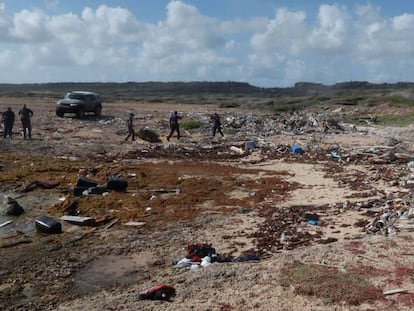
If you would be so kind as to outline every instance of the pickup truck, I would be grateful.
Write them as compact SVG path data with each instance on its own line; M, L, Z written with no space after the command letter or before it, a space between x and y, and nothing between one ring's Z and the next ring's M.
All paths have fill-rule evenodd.
M79 118L83 118L85 115L85 113L93 112L96 116L100 116L102 111L102 101L100 97L97 93L92 92L80 91L73 91L67 93L63 99L59 100L56 104L56 116L63 117L65 113L70 113L75 114Z

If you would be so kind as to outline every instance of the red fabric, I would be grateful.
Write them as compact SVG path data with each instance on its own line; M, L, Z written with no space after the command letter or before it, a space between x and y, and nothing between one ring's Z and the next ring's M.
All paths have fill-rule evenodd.
M199 256L196 256L192 257L191 261L193 262L197 262L201 261L201 258Z

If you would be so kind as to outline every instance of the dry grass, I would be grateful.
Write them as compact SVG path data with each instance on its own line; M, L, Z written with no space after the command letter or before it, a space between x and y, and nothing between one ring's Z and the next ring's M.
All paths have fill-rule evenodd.
M374 286L368 281L353 273L343 273L334 268L315 265L307 265L299 262L295 262L282 269L281 274L281 285L287 287L292 285L295 289L295 293L304 295L315 296L321 298L328 304L340 304L344 303L350 305L359 305L365 302L372 302L382 298L382 290Z

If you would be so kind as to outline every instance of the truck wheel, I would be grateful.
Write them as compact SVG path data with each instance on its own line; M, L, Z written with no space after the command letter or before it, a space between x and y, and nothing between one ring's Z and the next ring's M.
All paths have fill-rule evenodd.
M64 113L60 112L56 112L56 115L59 117L63 117L64 115Z
M102 107L100 104L95 110L95 116L101 116Z
M84 108L80 108L77 113L77 117L79 118L83 118L85 115L85 113Z

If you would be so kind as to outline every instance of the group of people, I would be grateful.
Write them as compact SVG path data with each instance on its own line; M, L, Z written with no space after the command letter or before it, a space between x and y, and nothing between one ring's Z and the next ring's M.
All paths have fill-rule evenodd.
M170 115L169 119L170 133L166 136L168 142L173 135L175 131L177 135L177 139L180 139L180 130L179 121L183 117L179 115L177 111L175 111ZM220 117L217 113L214 113L212 117L213 126L212 133L214 138L217 132L223 137L224 135L222 131L222 127ZM133 122L134 118L134 114L130 113L126 121L126 123L128 130L128 134L124 141L126 141L131 137L133 142L135 139L135 132Z
M25 103L24 106L19 110L18 114L20 117L22 123L23 133L23 138L25 139L28 137L30 140L32 137L31 117L33 116L33 111L27 107ZM11 107L8 107L6 111L2 113L2 120L4 127L4 138L12 138L13 134L13 128L15 120L15 114Z
M23 131L23 139L29 138L31 140L32 136L31 117L33 116L33 111L24 104L21 110L19 110L18 114L21 120ZM12 138L13 134L13 128L15 120L15 114L11 107L8 107L6 111L2 113L2 120L4 127L4 138ZM167 136L167 140L168 142L173 135L176 131L177 139L180 139L180 127L179 122L182 118L176 110L170 115L169 120L170 132ZM216 112L211 116L213 124L212 133L214 137L218 131L221 136L225 136L222 131L222 127L220 117ZM128 134L124 141L126 141L131 137L132 141L135 141L135 133L133 121L134 121L134 114L130 113L126 121L126 123L128 130Z

